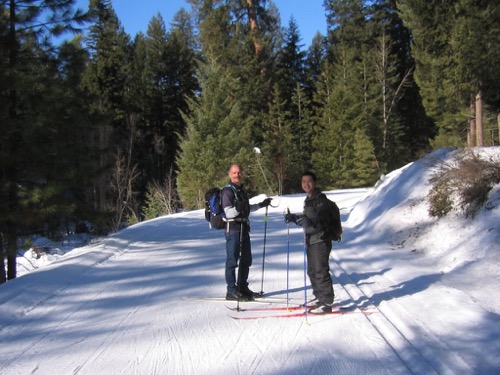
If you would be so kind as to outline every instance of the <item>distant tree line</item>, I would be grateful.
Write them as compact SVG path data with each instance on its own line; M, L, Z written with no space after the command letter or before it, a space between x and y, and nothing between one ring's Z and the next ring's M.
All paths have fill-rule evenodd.
M309 168L321 176L321 189L371 186L380 176L418 158L433 148L448 146L499 145L500 99L500 8L489 0L324 0L327 35L317 34L306 49L294 17L283 27L278 10L271 0L189 0L191 11L179 10L168 28L159 13L150 20L146 32L132 37L125 32L109 0L89 0L89 10L76 9L73 0L0 0L0 247L1 260L0 283L17 276L15 262L20 237L35 233L54 236L62 231L87 230L105 234L128 224L185 209L201 208L207 188L225 183L229 164L238 163L244 167L249 191L282 194L300 192L299 175ZM73 32L73 39L60 43L60 36Z

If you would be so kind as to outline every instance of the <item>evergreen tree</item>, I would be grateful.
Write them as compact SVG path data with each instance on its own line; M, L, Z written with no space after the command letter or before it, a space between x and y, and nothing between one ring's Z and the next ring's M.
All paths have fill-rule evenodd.
M232 77L238 77L237 85L235 85L233 94L237 96L241 106L241 110L245 115L245 122L250 122L249 128L251 133L249 144L254 146L262 144L268 106L272 96L273 53L277 42L278 28L274 14L266 9L266 0L246 0L228 1L198 0L191 1L198 23L201 51L204 58L219 65ZM262 173L255 166L249 165L245 171L248 182L252 183L252 177Z
M493 111L492 117L496 118L500 110L500 89L498 83L500 79L500 73L496 67L500 61L500 9L495 2L480 0L460 0L454 8L456 19L450 38L451 49L455 52L457 60L457 70L454 83L461 88L462 96L465 102L469 97L470 103L469 108L474 108L470 116L476 129L469 128L468 145L486 145L485 136L490 138L491 130L487 132L484 126L487 122L482 112ZM472 139L471 131L475 131L477 139Z
M199 57L196 51L193 26L186 12L180 11L175 15L172 27L167 35L167 46L169 58L167 67L169 74L167 96L169 105L167 109L168 117L166 122L169 132L167 139L167 159L169 168L177 169L175 163L175 158L178 152L179 135L184 134L186 126L184 119L182 117L182 112L188 113L189 109L187 103L187 98L194 96L199 87L196 77L196 61ZM165 178L169 169L163 170L163 178Z
M187 13L181 9L174 17L172 27L168 32L160 14L153 17L149 23L146 36L141 33L136 36L134 43L134 57L132 62L130 99L140 116L138 120L138 132L136 140L136 159L141 170L140 193L140 205L147 204L147 195L151 186L160 186L172 172L174 181L177 168L175 158L179 150L179 135L184 134L186 125L181 112L188 113L187 98L194 96L198 88L195 72L196 55L196 44L193 28Z
M223 186L227 181L227 170L232 163L241 164L246 170L253 155L253 150L247 116L242 110L240 99L236 94L239 81L233 77L215 61L210 60L202 65L198 74L201 90L200 96L189 100L190 115L186 115L187 129L185 136L181 137L180 152L177 162L179 169L177 183L178 193L185 208L199 208L203 207L205 191L214 186Z
M358 58L361 58L369 40L369 36L367 33L367 26L365 1L361 0L325 0L324 3L328 28L329 30L328 37L330 45L334 47L340 44L348 44L354 50L358 51ZM334 54L335 50L329 51Z
M419 90L414 78L415 62L411 54L411 31L405 26L397 11L395 0L379 0L372 3L371 11L373 15L371 19L372 33L375 39L374 45L381 46L375 50L375 59L380 67L384 65L387 66L387 75L392 83L392 107L389 118L394 135L389 135L391 139L390 144L380 153L382 162L386 165L386 170L393 170L418 157L429 148L430 141L435 135L435 125L426 114L422 104ZM373 71L383 71L378 68Z
M306 86L305 89L309 99L312 100L314 91L315 91L315 86L321 73L321 70L325 60L328 48L328 44L326 38L318 32L314 37L307 51L305 62L305 68L304 68L306 77L305 82Z
M2 68L0 90L1 99L0 110L0 218L0 232L7 243L7 273L2 265L0 272L0 284L17 276L16 264L17 240L21 229L31 226L30 213L44 220L57 211L64 211L60 197L55 204L48 203L61 193L61 183L45 179L46 168L42 171L37 170L37 161L42 159L46 161L49 155L43 153L43 147L34 134L50 134L51 130L41 131L47 123L51 125L53 130L61 124L50 124L49 119L53 108L42 106L40 98L50 95L59 87L53 88L50 83L57 84L57 62L51 43L51 37L66 31L76 31L75 26L85 21L85 14L80 10L73 11L74 1L38 0L18 0L0 4L0 64ZM36 205L51 207L37 216Z
M358 129L363 129L367 134L369 125L366 120L366 88L367 84L366 69L368 58L368 45L369 35L366 23L366 10L362 0L350 0L341 2L325 1L325 6L329 28L329 63L324 65L322 74L318 84L318 93L317 100L319 113L317 129L312 143L317 147L312 156L314 167L322 177L326 188L335 188L345 187L352 185L350 179L356 164L354 149L355 134Z
M296 116L297 114L292 107L291 103L291 99L297 85L303 86L305 82L305 77L304 66L306 53L301 48L298 26L293 16L290 20L288 28L285 31L283 45L278 53L275 74L279 87L279 91L282 96L281 100L285 102L286 109L290 112L291 116Z
M271 110L280 102L280 113L285 117L279 121L282 127L286 125L287 131L292 137L293 150L287 151L290 159L284 163L287 167L286 173L281 173L288 178L280 181L279 194L297 190L297 182L300 178L301 173L310 166L311 140L311 129L312 125L311 116L311 89L312 83L307 81L305 66L306 52L302 50L303 45L300 44L300 36L296 20L292 17L287 28L285 29L283 43L277 54L276 61L275 79L278 86L274 88L275 98L271 106ZM280 99L276 98L276 93L280 93ZM272 119L276 114L270 113ZM275 130L269 129L275 134Z
M96 112L105 113L111 117L112 126L115 133L115 141L119 143L120 139L125 139L126 130L124 125L127 109L127 98L128 78L130 74L131 48L130 37L125 32L115 13L110 0L90 0L90 11L96 22L91 26L89 36L87 40L87 47L91 55L91 59L85 83L88 90L98 98Z
M354 151L354 157L353 172L350 183L350 187L365 187L372 186L376 182L380 175L379 170L381 169L378 164L377 158L375 156L375 149L370 139L362 129L357 129L355 133L354 143L353 147Z
M416 63L415 80L419 86L424 106L427 113L436 123L439 129L439 139L436 144L460 145L466 133L467 119L461 114L468 105L469 98L464 99L456 80L457 63L456 54L450 47L450 39L456 18L454 8L458 0L446 1L403 0L397 2L403 20L412 33L413 40L412 53Z
M148 181L162 181L168 168L173 164L173 156L176 150L176 142L175 129L172 125L174 113L180 111L175 107L178 102L172 92L174 84L175 68L172 63L174 51L169 48L167 31L163 19L159 13L149 23L145 40L146 53L144 65L144 69L141 73L143 77L143 84L146 92L142 100L144 104L144 124L141 128L141 139L140 152L144 154L144 161L143 168L147 173Z
M267 130L263 149L266 161L265 165L272 173L273 178L265 181L270 180L274 191L268 191L268 194L272 194L275 190L279 196L284 193L287 180L293 177L293 161L297 159L298 150L294 144L293 140L290 116L286 109L286 101L282 99L279 87L275 84L274 95L274 100L270 106L268 120L266 127Z
M139 204L139 185L137 172L139 161L137 144L140 134L141 115L137 92L138 82L133 70L133 47L128 36L121 25L109 1L91 0L91 10L95 20L86 44L91 52L91 58L84 81L84 86L93 99L93 104L90 112L97 129L94 139L95 144L101 151L100 160L101 178L96 184L95 206L102 212L111 216L108 222L113 223L113 230L117 229L127 220L134 222L138 220Z
M95 137L96 147L101 150L100 167L103 173L100 179L96 183L95 205L101 212L113 212L116 216L113 220L116 226L120 225L119 221L125 208L131 208L130 215L137 216L136 193L128 190L137 188L136 181L132 182L131 179L136 179L138 174L133 171L137 168L136 154L134 149L138 126L138 115L134 106L134 101L129 96L131 85L131 62L133 54L130 38L125 32L112 7L110 0L90 0L90 11L96 22L91 26L87 44L91 57L84 81L86 92L93 97L93 104L90 112L93 122L97 128L97 133ZM123 201L122 197L127 197L135 201ZM116 181L121 181L126 186L118 186Z
M321 104L313 140L314 151L312 155L312 163L315 171L322 176L323 188L343 188L351 186L351 178L355 165L354 143L356 130L362 127L364 117L362 109L362 88L356 66L353 62L355 57L352 50L337 48L337 64L326 64L318 84L318 94L316 101Z
M293 111L296 115L288 118L291 125L292 141L295 146L291 165L290 176L291 180L285 186L285 192L294 192L301 191L301 186L297 185L303 172L311 169L311 155L313 151L313 134L314 120L312 102L305 88L300 83L296 83L296 86L292 96L292 105Z

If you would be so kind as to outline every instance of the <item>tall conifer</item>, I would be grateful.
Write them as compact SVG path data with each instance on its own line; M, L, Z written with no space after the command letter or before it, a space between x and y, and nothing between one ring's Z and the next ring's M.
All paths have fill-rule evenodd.
M231 163L240 163L245 169L250 165L250 161L253 156L253 148L250 139L249 122L245 118L239 97L235 94L238 80L232 76L216 62L210 60L202 65L198 74L201 90L201 95L188 101L190 114L185 116L187 124L187 132L181 139L179 156L177 161L179 168L177 183L179 195L185 207L194 208L201 208L203 204L205 191L214 186L223 186L227 181L227 171Z
M85 13L79 9L73 10L74 1L38 0L17 0L0 4L0 25L0 59L1 75L0 94L3 99L0 111L0 231L7 244L7 272L5 272L3 260L0 275L0 283L16 277L16 263L17 241L21 228L25 228L31 224L26 222L28 210L36 213L36 202L46 201L58 193L49 187L53 182L45 179L43 173L37 170L35 166L39 156L34 150L44 151L42 146L32 136L42 129L51 115L48 108L41 106L41 96L54 94L49 84L57 79L53 68L57 65L51 38L67 31L76 31L75 26L85 21ZM49 155L43 154L45 161Z

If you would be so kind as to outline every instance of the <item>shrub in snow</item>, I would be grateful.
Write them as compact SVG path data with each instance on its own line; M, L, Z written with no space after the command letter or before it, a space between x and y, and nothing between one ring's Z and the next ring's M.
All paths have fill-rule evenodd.
M442 217L455 209L463 211L467 217L474 217L478 211L482 208L488 197L488 194L493 187L500 183L500 166L499 161L492 158L488 160L482 158L472 151L469 150L458 154L451 163L442 163L437 171L431 179L432 187L429 193L428 199L429 205L429 215L436 217Z

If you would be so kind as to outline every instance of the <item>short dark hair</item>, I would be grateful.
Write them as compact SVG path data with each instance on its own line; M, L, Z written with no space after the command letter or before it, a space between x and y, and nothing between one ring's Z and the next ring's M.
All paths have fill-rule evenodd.
M318 180L317 179L316 175L312 172L311 171L307 171L302 174L301 178L305 176L310 176L313 180L314 181Z

